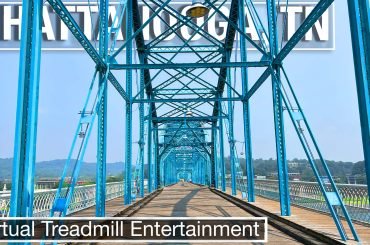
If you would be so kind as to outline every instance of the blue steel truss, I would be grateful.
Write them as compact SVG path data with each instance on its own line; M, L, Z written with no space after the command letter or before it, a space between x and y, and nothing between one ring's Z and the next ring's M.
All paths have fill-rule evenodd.
M226 173L231 172L231 195L236 195L238 190L250 202L255 202L249 100L267 79L271 76L276 148L280 198L281 215L290 215L290 201L284 126L284 115L289 117L305 152L335 223L343 241L348 238L339 215L343 215L355 240L359 239L324 159L282 64L284 60L306 33L329 7L334 0L320 0L307 18L285 45L279 50L276 1L266 0L266 12L268 25L264 26L252 0L205 0L204 4L212 10L201 25L196 24L192 18L183 15L170 4L171 0L142 0L143 4L151 10L151 16L142 24L138 0L120 0L110 28L108 28L108 0L99 0L99 50L92 45L67 9L62 0L46 0L95 63L96 67L76 131L52 209L51 216L65 216L68 210L92 129L97 118L98 136L96 179L96 216L105 216L107 113L107 83L110 82L124 100L126 112L124 186L124 205L130 205L136 193L143 198L146 178L149 192L177 182L181 179L227 191ZM32 216L34 170L36 149L38 93L41 41L42 0L23 0L23 8L17 115L15 141L11 216ZM370 183L370 106L369 72L370 66L369 1L348 0L362 133L368 182ZM235 144L234 103L242 103L244 146L247 173L242 173ZM212 36L203 28L215 14L227 22L226 37L221 41ZM133 105L138 105L139 137L137 163L133 164ZM144 38L143 30L157 18L166 29L159 35L147 42ZM246 33L245 13L247 9L259 36L258 42L251 39ZM265 70L249 89L248 72L254 68ZM247 45L254 47L261 57L257 60L248 58ZM176 19L176 24L170 24L161 16L162 11ZM225 142L229 147L230 163L228 172L225 160ZM178 39L177 45L170 45L163 41L172 35ZM125 32L125 41L121 44L116 43L120 29ZM184 27L192 31L186 39L178 31ZM235 84L236 77L233 73L240 72L241 92ZM226 4L230 5L229 14L224 14L220 8ZM240 47L240 51L232 61L234 46ZM329 184L323 184L322 176L328 176ZM197 35L203 38L202 43L195 42ZM124 81L120 81L115 77L125 77ZM135 89L135 82L140 85Z

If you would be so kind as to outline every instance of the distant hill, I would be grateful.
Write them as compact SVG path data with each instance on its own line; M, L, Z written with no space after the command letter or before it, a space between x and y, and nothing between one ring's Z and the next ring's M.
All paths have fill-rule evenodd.
M326 161L332 174L332 175L336 177L336 181L343 183L347 182L347 176L355 176L359 178L358 183L365 183L365 168L364 161L356 162L358 163L346 162ZM36 163L36 178L51 178L60 177L65 164L65 159L46 161ZM298 173L301 175L301 179L305 181L316 181L312 170L307 160L297 159L292 160L288 161L288 171L291 173ZM268 176L277 172L277 165L275 159L253 159L254 169L254 174ZM12 171L12 158L0 159L0 183L5 180L10 180ZM95 163L84 162L81 168L80 178L87 179L95 179L96 165ZM107 176L122 176L124 167L123 162L117 162L113 163L107 163ZM229 175L230 172L230 165L229 158L225 158L226 171ZM245 171L245 159L241 158L240 163L241 170ZM147 167L145 164L144 168L145 176L147 176ZM74 161L71 162L71 167L73 167Z
M44 161L36 163L36 178L44 178L49 177L47 178L59 177L63 170L66 160L64 159L57 159L59 160ZM11 179L12 169L12 165L13 159L11 158L0 158L0 180ZM96 163L83 162L82 168L81 169L80 176L86 178L94 178L96 170ZM122 162L117 162L113 163L107 163L107 176L112 175L116 176L122 174L124 166ZM75 162L72 160L71 165Z

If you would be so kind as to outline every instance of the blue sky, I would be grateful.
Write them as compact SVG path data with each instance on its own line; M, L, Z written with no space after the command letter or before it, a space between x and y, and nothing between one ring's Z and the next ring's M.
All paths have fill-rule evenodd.
M295 51L285 60L284 65L289 75L310 124L325 158L330 160L353 161L363 160L356 92L346 1L335 1L336 51ZM78 119L78 112L82 107L93 71L94 65L86 54L81 51L43 51L42 58L40 92L37 161L66 158L67 154ZM19 55L17 51L0 51L0 81L1 85L0 94L0 158L12 157L13 149ZM253 150L253 158L275 158L273 122L271 103L271 87L267 82L251 101L251 115ZM108 152L107 157L109 162L120 161L124 160L124 102L110 86L109 88L108 131ZM289 160L295 157L303 158L304 154L287 117L286 121L287 151ZM96 141L92 137L85 160L95 161ZM241 116L236 113L236 131L242 129ZM134 127L134 142L137 141L137 127ZM257 75L250 72L251 79Z

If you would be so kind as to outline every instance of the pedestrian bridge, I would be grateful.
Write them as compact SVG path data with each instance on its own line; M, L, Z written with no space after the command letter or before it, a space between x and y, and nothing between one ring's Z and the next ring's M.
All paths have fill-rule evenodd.
M292 36L287 34L288 11L281 12L283 1L265 0L258 10L254 0L197 0L181 2L188 5L178 8L180 1L164 0L121 0L113 2L115 13L110 12L110 0L86 1L90 15L97 9L91 25L96 43L84 33L67 1L57 0L23 0L17 111L11 195L1 195L2 215L14 217L49 216L53 217L76 216L130 216L134 215L193 216L269 216L270 240L277 243L338 243L342 241L369 241L370 125L369 56L370 52L369 1L347 0L353 55L346 65L354 66L357 90L367 182L367 186L343 186L336 183L294 88L297 82L291 80L283 63L292 50L298 47L305 35L319 24L321 16L327 11L335 16L330 7L334 0L318 0ZM90 58L95 67L91 74L85 102L81 107L75 132L71 132L72 144L66 151L66 160L57 191L34 192L42 36L43 4L51 8ZM275 142L277 182L255 180L252 145L251 110L252 98L263 86L271 86L271 126L275 131L266 142ZM110 88L122 98L122 109L125 115L123 183L107 183L107 128L108 92ZM289 182L286 136L287 130L296 138L313 173L315 183ZM97 130L96 186L78 186L78 180L93 129ZM206 27L216 19L224 21L224 36L218 39ZM145 31L154 22L161 24L161 33L148 38ZM257 38L252 38L246 30L253 27ZM58 77L64 74L63 67L58 67ZM293 4L285 0L286 10ZM307 67L301 66L303 72L307 72ZM242 126L236 129L236 120ZM179 35L186 30L187 35Z
M107 183L106 206L106 217L121 216L146 217L259 217L259 215L273 220L269 227L269 242L276 244L285 243L292 244L303 243L308 239L320 240L324 243L342 242L320 193L318 185L311 182L291 182L292 215L284 217L278 215L280 211L280 206L278 200L278 194L277 181L269 180L256 180L256 189L257 197L255 203L247 203L242 196L242 192L238 191L236 198L237 202L232 197L230 187L224 192L204 186L186 182L182 182L166 187L162 190L151 195L145 190L145 198L135 197L133 204L127 207L123 207L123 182ZM337 186L346 202L346 206L354 220L356 228L364 244L369 244L370 238L370 209L365 185L350 185L345 184ZM68 211L68 216L79 217L91 217L95 215L95 185L77 187ZM40 190L35 192L34 211L33 217L48 217L54 201L56 190ZM0 193L1 212L3 217L8 216L10 207L10 193ZM286 226L296 226L301 227L294 231L298 234L291 234L293 231L286 231ZM145 205L140 205L140 209L134 207L145 200ZM306 235L307 230L313 231L312 237ZM352 238L346 244L356 243ZM350 232L347 226L345 231Z

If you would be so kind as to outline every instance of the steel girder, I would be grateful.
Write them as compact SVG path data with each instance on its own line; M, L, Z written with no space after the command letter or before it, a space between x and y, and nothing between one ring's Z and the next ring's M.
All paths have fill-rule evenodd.
M220 147L219 145L220 153L220 164L221 182L221 187L222 191L226 191L226 170L224 156L224 129L222 113L222 108L221 104L219 104L220 106L218 109L218 121L219 137L219 141Z
M135 39L138 52L140 60L142 66L144 66L148 64L148 60L146 55L144 53L145 49L146 50L143 33L142 32L143 28L139 11L138 4L137 0L133 0L132 6L133 16L133 25L135 33L131 36L135 38ZM150 70L144 67L141 67L141 72L143 72L144 80L144 85L146 93L148 98L152 98L153 90L151 82L151 76L149 71ZM151 103L151 112L153 117L157 116L155 105L154 103Z
M234 27L229 24L227 28L227 32L226 34L224 46L225 50L222 57L222 63L227 63L231 60L227 60L227 51L231 52L235 38L236 31ZM218 91L218 93L222 95L226 82L227 67L222 67L219 73L219 77L216 90ZM230 21L227 23L237 23L238 15L238 2L237 0L233 0L231 3L229 18ZM213 116L217 116L221 107L219 102L215 102L213 110ZM228 56L229 59L231 57L229 56Z
M254 170L252 162L251 130L250 129L250 116L249 103L248 99L243 101L243 117L244 125L243 123L244 131L244 146L246 163L247 189L247 197L249 202L255 202L254 185ZM242 89L243 97L248 96L247 92L248 90L248 70L244 66L241 70L241 75ZM240 29L245 30L245 20L244 18L245 14L243 0L239 0L239 23ZM241 61L247 61L247 50L246 43L244 38L240 38L240 57Z
M148 192L151 193L152 191L152 174L153 170L152 165L152 126L152 120L151 118L153 113L152 112L153 107L151 106L149 106L149 110L148 115L149 119L148 120L148 127L147 146L147 155L148 173Z
M110 67L111 70L120 70L143 69L150 69L157 70L170 69L182 69L184 70L194 68L219 68L242 67L267 67L270 63L267 61L245 62L232 62L228 61L228 62L225 61L221 63L177 63L155 64L111 64Z
M107 135L107 106L108 100L107 85L104 81L105 71L99 71L99 90L104 90L103 95L101 99L98 114L98 138L97 149L96 182L96 217L105 217L106 188L106 151L107 147L106 143ZM105 61L107 60L108 42L108 14L109 0L101 0L99 7L100 24L99 29L99 54L101 58Z
M212 135L213 139L212 141L213 145L212 150L213 148L213 159L214 159L212 172L211 177L213 176L214 188L218 189L219 187L219 173L218 168L219 170L218 152L217 137L218 137L217 132L217 123L215 122L213 122L212 129ZM211 188L212 186L212 178L211 180Z
M357 90L362 136L363 147L366 172L368 189L368 193L370 193L370 5L369 1L348 0L348 7L351 30L352 43Z
M217 150L215 142L216 138L215 132L216 128L215 128L216 126L214 122L212 126L211 137L211 158L210 156L211 166L210 183L210 187L212 188L216 188L216 180L217 166L216 168L217 162Z
M48 0L48 2L55 12L65 24L71 32L76 39L95 63L99 69L105 70L108 68L106 63L93 46L84 34L61 0ZM109 71L108 79L115 88L120 95L127 101L128 97L125 91L113 74Z
M283 112L282 101L279 86L281 86L280 77L280 68L276 65L272 68L276 76L272 76L271 80L272 82L273 104L274 119L275 133L275 138L277 161L277 167L279 182L280 207L281 215L284 216L290 216L290 200L288 178L288 169L286 156L285 141L284 125ZM270 55L272 59L278 52L279 43L278 41L277 22L276 24L277 17L276 4L275 0L267 0L268 30L269 28Z
M281 52L277 53L273 60L274 65L275 64L281 64L282 62L304 36L307 32L316 22L321 16L329 7L333 2L335 0L320 0L315 7L297 30L284 46L280 51Z
M125 162L124 195L124 205L130 205L132 201L132 166L132 121L133 117L132 104L132 87L133 81L132 74L132 70L126 70L126 91L129 99L126 103L126 126L125 135L126 139L125 144ZM130 39L132 35L133 23L133 1L128 0L126 8L126 35L127 39ZM128 42L126 48L126 63L131 65L132 61L132 42Z
M161 187L160 182L160 159L159 150L160 152L159 142L158 125L156 124L155 123L154 130L154 147L154 187L155 189L159 189Z
M151 99L153 96L153 88L152 88L150 71L145 67L141 67L140 72L140 89L139 94L141 102L140 103L140 119L140 141L139 145L140 149L140 164L142 164L141 171L141 186L142 186L140 195L143 196L144 194L144 145L145 143L141 140L144 140L144 90L146 93L147 99ZM141 66L146 66L148 62L147 56L145 52L146 48L142 31L146 24L142 24L137 0L132 0L132 11L134 34L126 39L126 46L134 37L136 44L139 58ZM148 190L150 194L152 191L153 184L152 151L152 140L153 130L152 132L153 123L151 119L153 117L157 117L156 106L154 102L150 102L149 107L149 120L147 120L148 134L148 148L147 146L148 154L147 162L148 166ZM150 23L149 19L146 23ZM133 102L132 98L131 100L132 104ZM129 47L127 45L126 49Z
M231 183L232 195L236 195L237 193L236 178L236 162L235 149L234 128L233 123L234 125L234 110L232 101L228 101L227 104L227 110L229 126L228 139L229 143L230 161ZM231 98L232 96L232 91L230 86L228 86L227 89L227 97ZM231 73L230 69L227 69L227 80L231 82ZM230 60L230 56L231 54L229 51L227 54L227 60Z
M194 163L190 168L199 183L204 184L212 180L217 188L219 173L222 173L221 186L225 191L224 136L224 126L223 119L227 118L232 130L232 101L242 101L247 159L251 157L248 101L271 74L273 82L275 126L277 145L279 170L282 174L281 185L283 215L289 215L287 193L286 170L283 163L286 161L282 118L282 103L287 103L280 86L281 82L280 72L282 62L299 41L331 4L334 0L321 0L279 53L277 46L275 17L276 13L274 0L268 0L270 53L266 53L267 45L257 46L244 32L244 3L240 0L232 0L229 17L224 16L212 1L205 2L228 22L225 42L223 43L214 38L197 25L167 4L171 1L149 1L158 8L145 24L141 24L137 0L128 0L127 5L126 41L108 60L105 48L107 23L101 23L101 49L98 53L85 36L63 4L61 0L48 0L51 6L97 65L97 70L107 78L126 101L126 141L125 204L131 203L132 125L132 103L140 103L140 162L143 163L144 145L144 119L148 121L148 138L149 192L161 186L162 167L174 173L178 170L175 166L162 162L171 159L178 165L180 161L187 164ZM23 30L21 57L29 57L24 62L29 61L31 53L35 58L27 64L21 63L20 69L19 90L13 180L25 179L25 186L15 185L13 190L16 207L12 211L12 215L20 211L25 216L31 204L21 192L21 188L31 194L30 181L34 176L25 176L25 172L33 173L36 132L39 54L40 17L41 13L39 7L30 10L29 6L39 1L24 1L24 21L31 20L33 29ZM368 4L357 0L349 0L349 6L359 101L364 143L366 166L369 173L369 123L368 102L369 98L368 83L368 57L369 23ZM178 19L178 26L171 26L160 36L147 44L144 41L142 30L159 14L162 9ZM99 122L98 183L104 183L105 143L106 105L104 105L106 89L101 88L99 94L101 100ZM189 126L188 130L179 130L175 138L180 139L186 135L192 142L170 143L170 147L162 148L160 138L168 136L158 134L162 129L171 134L170 123L182 123ZM176 32L182 25L194 31L182 46L160 46L159 43L170 34ZM242 75L242 93L240 94L232 87L229 75L230 68L240 68ZM253 86L248 90L247 67L266 67L265 71ZM252 62L247 61L245 38L263 54L262 61ZM237 31L243 37L240 41L241 50L240 62L230 62L230 57ZM132 96L132 72L135 68L141 71L140 90L136 96ZM108 68L126 69L126 92ZM251 162L247 160L248 188L248 200L253 202L253 168ZM175 60L179 54L194 54L194 62L184 63ZM140 64L132 64L132 42L135 38ZM114 64L115 57L126 47L126 64ZM197 34L206 39L209 44L201 45L191 45L190 41ZM204 132L203 123L212 126L211 143L199 132ZM202 77L207 71L219 78L215 86ZM307 148L294 118L293 111L288 111L299 137L307 152ZM107 1L101 1L100 18L106 22ZM164 75L171 78L157 85L153 84ZM212 113L208 114L200 109L201 106L211 106ZM97 204L97 215L103 215L103 204ZM143 103L149 103L149 114L145 117ZM223 101L228 102L229 110L224 112L221 105ZM98 186L98 196L103 195L103 187ZM228 86L227 96L223 98L225 84ZM319 153L321 161L325 163L315 141L315 147ZM39 16L31 15L29 11L38 11ZM180 98L194 93L195 98ZM171 108L159 115L159 109ZM151 70L160 70L152 77ZM314 165L311 155L307 154L311 164ZM178 88L170 87L173 83L179 84ZM233 149L233 136L231 135L230 144ZM193 115L188 116L186 110L191 110ZM172 89L185 92L167 92ZM237 96L231 98L231 89ZM73 181L77 179L78 171L73 177ZM142 168L140 179L144 179ZM100 197L97 201L102 202L104 198ZM332 206L325 194L326 201ZM351 230L356 239L356 232ZM145 90L147 99L143 96ZM29 113L25 114L25 107ZM152 154L154 148L154 162ZM343 239L347 238L341 233ZM169 183L175 180L163 182Z
M159 143L157 147L162 148L158 158L163 162L163 166L166 164L176 166L170 170L164 167L166 171L173 171L170 173L164 173L159 181L161 183L173 183L170 181L166 180L164 176L169 176L174 175L174 168L178 172L183 172L186 170L192 176L191 179L194 183L205 184L205 179L201 176L207 172L205 163L211 158L204 157L202 151L208 153L209 149L204 149L204 145L208 144L205 140L205 134L202 130L194 132L193 129L199 129L200 123L198 122L181 122L177 123L173 122L166 124L164 134L162 134L163 138L163 143ZM205 162L201 159L205 158ZM180 130L182 129L189 129L187 130ZM162 172L161 169L157 170Z
M144 103L140 103L139 112L139 121L140 127L139 132L140 130L139 149L139 154L140 174L140 197L144 197L145 193L144 192L144 178L145 180L144 171L144 157L145 145L144 126L145 128L144 122L145 124L144 115ZM140 91L141 89L140 95L140 99L144 99L144 87L145 85L144 70L140 70ZM143 60L141 60L142 64ZM148 123L150 123L149 120Z
M35 172L36 146L38 110L39 83L40 71L41 45L42 9L42 0L24 0L22 4L23 8L22 23L20 60L19 71L18 88L17 114L15 135L13 169L12 181L11 200L10 216L15 217L33 217L33 211L34 180Z

